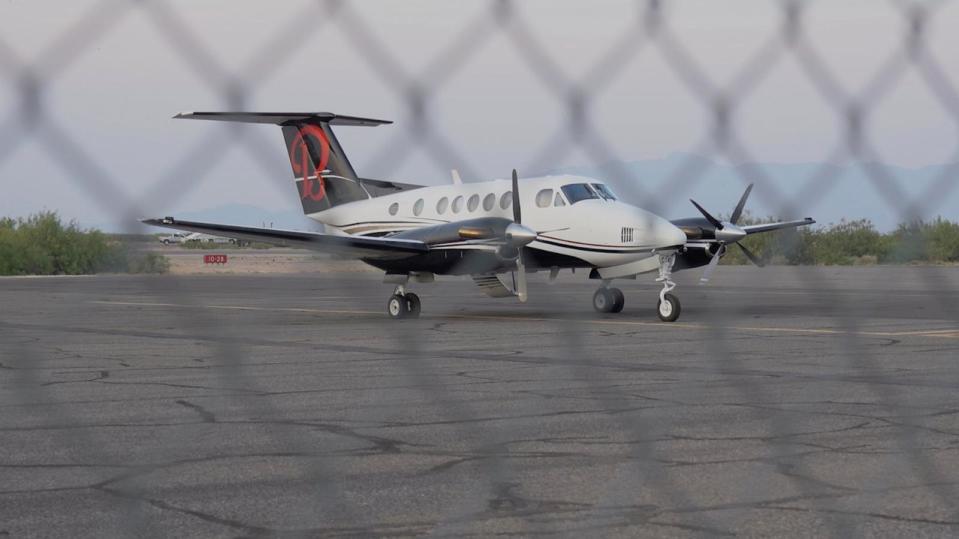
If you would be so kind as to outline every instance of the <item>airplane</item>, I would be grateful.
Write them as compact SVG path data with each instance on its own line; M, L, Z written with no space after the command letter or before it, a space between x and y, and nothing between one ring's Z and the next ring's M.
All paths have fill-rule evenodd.
M662 283L656 310L660 320L671 323L679 318L681 307L671 276L673 271L705 266L704 283L730 245L739 245L750 260L761 265L760 259L738 242L750 234L812 224L813 219L749 226L737 226L752 185L747 190L728 221L720 221L692 200L702 217L671 221L620 200L606 184L598 179L564 174L521 179L513 169L511 179L464 183L454 170L451 185L424 186L358 177L333 131L332 126L379 126L393 122L331 113L233 112L193 112L176 114L173 118L280 125L293 172L294 183L305 215L323 224L325 233L186 221L169 217L141 220L145 224L242 240L310 249L359 260L384 271L384 283L395 285L387 303L387 314L394 319L419 317L421 299L408 289L412 283L431 283L437 275L470 275L481 290L491 297L516 297L522 303L528 299L527 272L549 271L552 282L561 269L584 270L601 283L593 297L593 308L600 313L621 313L626 297L611 281L658 271L656 281Z

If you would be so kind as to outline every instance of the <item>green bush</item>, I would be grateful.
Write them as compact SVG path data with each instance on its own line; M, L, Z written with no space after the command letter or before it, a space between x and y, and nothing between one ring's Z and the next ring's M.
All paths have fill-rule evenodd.
M104 272L162 272L169 266L147 255L138 257L130 255L124 244L96 230L81 230L75 221L64 225L55 212L43 212L18 220L7 218L0 219L0 275L74 275Z
M880 233L869 220L844 221L824 227L792 229L750 236L741 243L765 260L795 265L867 265L879 263L942 263L959 262L959 224L938 218L931 222L915 222L901 225L893 232L886 234ZM730 248L723 262L734 264L744 264L749 263L738 248ZM763 222L773 222L778 219L767 218L762 220L744 219L741 224L755 224Z
M815 229L803 232L804 238L804 258L809 257L809 263L828 265L851 265L866 259L873 258L877 260L884 259L890 250L890 243L887 238L877 231L871 222L867 220L849 221L842 221L825 229ZM807 260L796 259L799 264Z
M892 262L959 262L959 224L938 218L931 222L919 221L901 225L891 235L891 241L894 247L891 251L887 261Z

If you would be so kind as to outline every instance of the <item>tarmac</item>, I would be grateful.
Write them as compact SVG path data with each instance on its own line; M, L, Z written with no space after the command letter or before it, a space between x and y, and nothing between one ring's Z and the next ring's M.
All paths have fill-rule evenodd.
M754 268L720 266L709 286L698 286L696 270L677 275L683 314L676 324L659 323L654 311L658 288L649 277L619 283L627 298L621 314L596 314L589 303L597 283L566 273L549 285L544 274L531 276L529 303L488 298L467 277L411 286L424 302L420 319L391 321L384 312L391 287L374 274L325 272L266 275L119 276L0 279L0 537L92 537L409 536L565 535L570 536L959 536L959 267Z

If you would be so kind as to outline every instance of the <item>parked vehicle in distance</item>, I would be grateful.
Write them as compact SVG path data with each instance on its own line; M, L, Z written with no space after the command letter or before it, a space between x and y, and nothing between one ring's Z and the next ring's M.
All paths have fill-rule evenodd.
M165 245L177 244L186 241L187 237L190 236L195 235L195 233L189 234L185 233L175 232L174 234L159 237L159 240Z

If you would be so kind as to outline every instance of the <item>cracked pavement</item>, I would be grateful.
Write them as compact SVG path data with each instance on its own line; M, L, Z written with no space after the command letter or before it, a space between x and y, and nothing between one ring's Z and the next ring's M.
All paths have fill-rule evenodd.
M598 315L589 308L594 285L577 273L549 286L541 276L531 278L529 304L485 298L467 278L412 287L423 299L423 318L391 322L384 313L390 287L372 275L330 274L0 279L0 536L175 536L179 537L489 535L688 536L957 536L959 532L959 273L955 268L721 268L709 287L695 286L696 272L679 274L683 316L677 325L660 324L653 311L657 288L646 279L619 284L628 298L622 315Z

